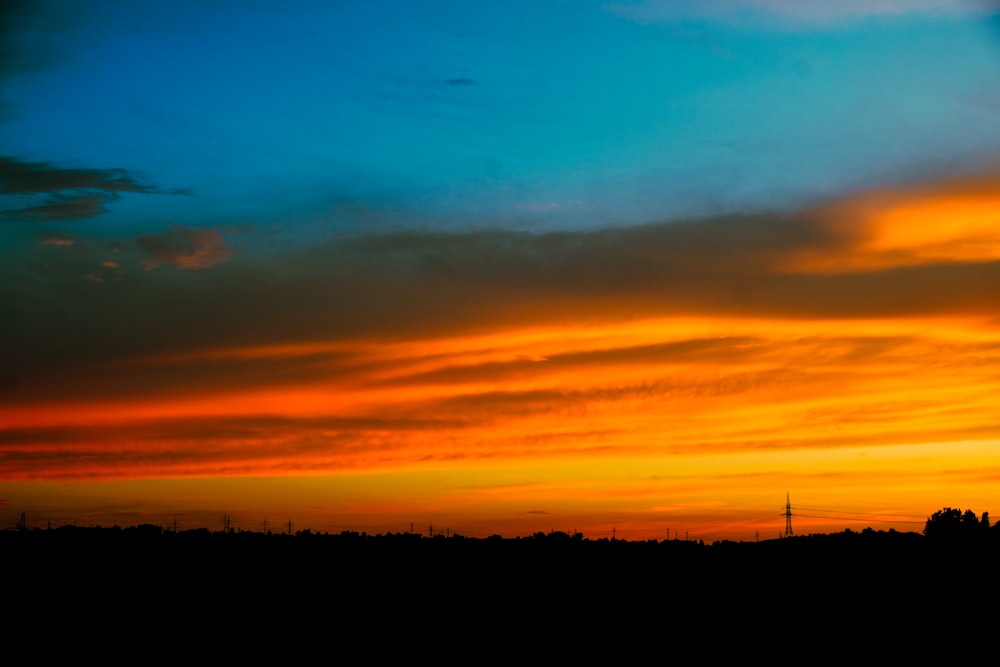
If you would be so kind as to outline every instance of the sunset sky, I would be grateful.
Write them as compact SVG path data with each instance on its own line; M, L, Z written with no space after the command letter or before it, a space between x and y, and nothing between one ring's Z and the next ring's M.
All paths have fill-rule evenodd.
M864 528L914 530L942 506L1000 513L1000 5L977 0L324 1L42 1L4 2L0 19L0 526L95 525L152 523L221 529L225 513L242 529L391 532L433 529L479 537L577 530L592 538L766 539L783 533L786 492L791 496L796 534Z

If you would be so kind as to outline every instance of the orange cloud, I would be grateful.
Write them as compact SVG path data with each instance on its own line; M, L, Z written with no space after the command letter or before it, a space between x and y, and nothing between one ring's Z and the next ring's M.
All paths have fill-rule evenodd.
M40 243L45 246L66 247L70 247L76 244L76 242L74 238L62 236L51 236L40 239Z
M1000 182L996 177L987 178L977 177L903 190L871 192L822 208L814 214L840 242L833 247L807 249L795 254L782 265L785 270L828 273L881 270L892 268L934 264L995 262L1000 259Z
M235 257L218 232L179 228L138 241L151 262L196 269L231 260L214 272L148 271L95 289L78 278L105 252L92 243L60 253L31 245L58 270L37 280L21 265L4 266L3 312L10 312L2 374L18 380L0 398L0 477L27 496L73 481L136 491L135 478L183 487L231 478L232 495L186 505L191 512L264 511L260 484L286 503L368 530L409 519L452 522L452 528L603 530L614 523L625 536L662 535L667 527L723 537L751 534L785 491L812 496L812 506L854 511L858 492L881 513L931 512L943 505L998 506L1000 322L996 309L1000 271L991 212L996 190L985 178L869 195L798 215L733 217L594 231L539 234L497 231L455 234L417 232L348 236L291 256Z
M199 229L183 227L178 225L171 225L171 231L157 235L144 235L137 238L136 242L148 255L145 265L147 270L156 268L164 264L169 264L184 270L209 268L227 260L232 256L233 251L218 232L212 229Z
M722 457L748 451L779 451L793 457L816 448L873 447L929 441L978 440L996 437L993 397L1000 389L989 369L1000 362L1000 333L993 326L966 320L796 322L710 319L653 320L621 325L516 330L457 338L332 344L336 356L317 355L318 343L280 349L299 375L276 382L268 372L272 359L241 350L177 358L168 366L136 366L150 388L136 395L104 394L104 386L117 389L128 366L107 369L106 384L94 383L88 395L0 407L0 442L8 454L0 463L5 475L114 477L147 474L152 470L175 475L210 474L239 470L243 475L408 466L462 459L473 467L501 459L530 460L540 457L582 457L610 462L619 457L671 457L695 452ZM200 385L198 373L212 357L230 360L212 371L231 378ZM524 354L547 358L541 363L523 358Z

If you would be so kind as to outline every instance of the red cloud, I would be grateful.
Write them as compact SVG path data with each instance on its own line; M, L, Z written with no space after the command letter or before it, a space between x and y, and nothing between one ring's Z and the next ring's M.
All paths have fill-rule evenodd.
M181 269L206 269L228 260L234 252L219 233L212 229L204 229L190 228L171 224L171 231L157 235L142 235L136 241L149 256L145 263L146 270L154 269L164 264L169 264Z

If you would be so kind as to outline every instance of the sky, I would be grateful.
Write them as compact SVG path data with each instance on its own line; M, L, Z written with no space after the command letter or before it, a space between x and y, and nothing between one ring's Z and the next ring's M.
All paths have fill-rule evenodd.
M4 2L0 27L0 526L95 525L158 524L221 529L224 515L242 529L525 535L555 530L629 539L770 539L784 533L787 493L796 534L861 528L916 530L940 507L1000 511L1000 5L978 0L756 0L522 1L150 2Z

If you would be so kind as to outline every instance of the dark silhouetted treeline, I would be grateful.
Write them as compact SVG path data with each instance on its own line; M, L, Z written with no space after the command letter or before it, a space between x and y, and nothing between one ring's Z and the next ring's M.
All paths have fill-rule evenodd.
M621 582L637 576L649 580L673 571L712 572L713 578L739 577L756 572L778 571L792 564L831 565L828 574L845 566L866 564L870 568L924 565L949 558L1000 557L1000 522L991 526L987 516L945 507L928 518L923 533L873 530L803 535L753 542L717 541L592 539L578 533L550 532L512 538L470 538L459 534L427 536L414 533L371 534L348 531L330 534L305 530L290 534L198 529L177 532L154 525L115 528L65 526L44 530L0 531L0 547L7 563L27 571L43 569L63 573L76 573L86 560L92 570L114 579L115 575L150 576L159 571L193 579L238 574L290 580L340 570L412 586L431 575L443 580L485 581L524 580L544 576L556 581L572 571L587 571L595 579L613 572Z
M323 535L306 530L288 534L198 529L175 532L152 525L110 528L65 526L49 530L2 531L0 549L12 607L50 615L85 613L97 600L122 622L131 622L134 610L159 610L163 603L183 607L186 617L207 624L217 617L285 614L299 616L313 609L351 628L371 621L389 628L404 625L435 610L445 622L466 626L477 615L497 616L505 607L515 610L521 624L545 624L565 615L587 623L616 623L622 618L669 617L684 625L703 617L718 623L750 622L767 605L779 604L797 614L830 617L833 607L849 609L857 623L878 623L883 614L906 617L969 604L970 596L993 599L993 573L1000 560L1000 528L971 513L946 508L929 517L923 533L866 529L772 539L759 542L595 539L558 532L515 538L343 532Z
M279 534L246 531L168 530L152 525L118 528L65 527L0 532L0 551L9 633L31 626L67 628L84 620L112 633L115 628L217 638L236 631L247 645L275 629L325 646L334 642L378 653L382 644L410 646L429 637L460 638L480 652L537 650L537 638L554 632L577 649L603 642L654 645L665 637L678 645L696 639L702 651L735 650L729 633L740 630L769 644L790 628L827 642L878 636L890 648L915 646L922 626L945 616L978 614L977 608L997 600L996 565L1000 563L1000 527L990 526L988 517L946 508L929 517L923 532L863 529L752 542L594 539L555 531L516 538L342 532Z

